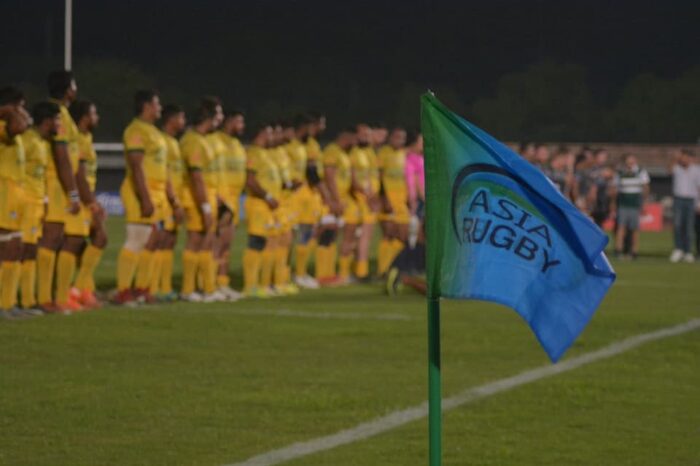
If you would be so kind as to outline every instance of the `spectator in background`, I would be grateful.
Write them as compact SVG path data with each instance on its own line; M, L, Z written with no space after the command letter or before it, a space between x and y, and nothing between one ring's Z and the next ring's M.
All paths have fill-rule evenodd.
M606 150L602 149L597 149L593 155L592 167L590 171L590 177L593 183L588 196L588 204L591 216L596 224L601 227L610 214L611 209L611 205L614 199L611 195L611 191L613 187L614 172L608 165L608 154Z
M589 215L591 211L590 204L591 193L594 184L591 176L592 162L592 156L588 156L584 153L580 153L575 157L574 168L574 181L571 196L573 202L584 214Z
M674 227L674 249L670 257L671 262L676 263L681 260L691 263L696 259L691 251L691 246L696 203L698 202L698 195L700 187L700 170L695 163L694 154L690 151L684 149L677 155L672 163L671 168L673 179L673 192L674 200L673 205Z
M623 163L616 175L614 184L617 201L612 207L614 213L616 208L615 256L619 258L624 254L630 254L632 259L636 259L638 251L640 219L643 207L648 195L650 179L648 173L638 165L636 158L633 154L624 154ZM629 235L631 239L628 252L625 249L625 239Z
M547 177L551 178L550 157L550 152L548 147L543 144L539 143L535 145L534 159L530 161L541 170Z
M565 146L560 146L552 158L550 164L550 170L549 177L565 198L570 199L574 181L573 170L573 153Z
M531 142L523 142L519 145L518 154L526 160L532 163L534 159L535 155L535 144Z

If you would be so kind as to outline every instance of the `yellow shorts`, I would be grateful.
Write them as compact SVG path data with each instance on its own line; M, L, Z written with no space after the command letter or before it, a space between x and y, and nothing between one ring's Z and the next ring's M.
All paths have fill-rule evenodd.
M360 206L357 200L350 197L346 197L348 198L341 199L341 203L344 205L344 209L342 219L345 224L349 224L358 225L362 223L362 211Z
M84 237L89 235L91 223L92 223L92 215L88 208L81 204L79 214L73 215L66 212L64 226L64 234L72 236L80 236Z
M398 193L389 191L386 195L392 208L393 212L389 217L388 220L398 224L408 224L410 221L410 215L406 193L400 192Z
M236 227L239 223L240 219L240 209L239 205L240 193L229 190L219 190L219 198L226 208L232 213L233 217L233 223Z
M197 206L189 202L184 206L186 218L186 229L189 231L204 232L204 226L203 217L198 206ZM212 214L212 225L210 231L214 231L216 228L216 222L218 215L218 204L217 195L215 190L207 189L207 201L210 205L212 209L211 216Z
M314 225L318 222L322 214L323 205L321 197L319 193L311 188L306 184L305 184L295 192L293 198L293 206L296 216L296 223L301 224Z
M65 219L68 214L69 203L68 198L60 182L57 178L50 177L46 179L46 188L47 202L46 213L44 221L47 222L64 223Z
M367 199L364 195L358 194L357 199L357 203L360 211L361 217L361 223L366 224L375 224L377 220L377 215L371 208Z
M248 235L262 236L264 237L271 236L274 231L274 226L275 220L272 211L264 200L250 196L248 196L245 201L245 208L246 214Z
M0 228L7 230L16 231L20 230L22 207L24 195L21 186L12 180L4 179L0 179Z
M43 221L45 213L45 207L43 199L33 199L26 197L25 198L22 209L20 226L22 235L22 243L37 244L42 233Z
M163 215L163 229L167 231L176 231L177 227L174 217L174 212L169 202L165 202L162 209Z
M139 223L152 225L161 222L165 219L164 214L165 204L167 203L166 192L149 189L149 194L154 207L154 211L152 215L148 217L142 217L141 212L140 203L130 182L126 179L122 184L120 191L121 198L124 205L127 223Z

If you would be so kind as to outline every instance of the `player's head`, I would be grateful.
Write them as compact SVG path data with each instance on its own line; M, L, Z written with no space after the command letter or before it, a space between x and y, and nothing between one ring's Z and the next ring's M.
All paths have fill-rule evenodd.
M199 104L195 112L194 118L194 122L196 125L200 125L204 123L208 123L209 131L216 129L221 123L223 119L223 110L221 102L219 98L214 96L205 96L200 99Z
M423 136L421 132L417 131L411 131L407 137L407 143L406 147L412 152L417 153L423 153Z
M72 102L77 98L77 90L78 90L75 78L72 72L67 70L59 70L50 73L47 80L49 96L58 100Z
M678 157L679 162L682 166L686 167L694 163L695 154L690 150L688 149L681 149L679 155L679 159Z
M134 94L134 105L133 107L134 115L152 123L159 119L161 116L162 108L158 92L152 89L145 89L139 90Z
M309 135L313 137L317 137L325 131L326 127L326 116L319 112L312 112L309 114L311 121L309 128Z
M276 120L273 124L273 146L277 146L281 145L285 142L284 139L284 123L280 120Z
M623 155L623 164L626 169L633 169L637 167L637 160L634 154L628 153L627 153Z
M372 145L376 147L380 147L386 143L389 133L387 125L383 123L379 122L372 125Z
M60 126L60 108L56 103L47 101L36 103L32 110L32 115L34 122L34 124L38 131L44 138L48 139L56 134Z
M95 104L87 100L77 100L72 103L69 109L72 119L81 130L91 132L96 128L99 122L99 115Z
M283 139L284 143L287 143L294 139L296 134L295 131L295 126L291 119L286 119L282 121L283 135Z
M0 106L9 105L16 107L24 107L26 103L26 99L23 92L19 89L13 86L6 86L0 89Z
M407 134L406 130L402 127L396 125L391 131L388 137L389 144L395 149L403 148L406 144L407 140Z
M222 125L222 129L228 134L232 136L243 136L245 129L245 116L242 110L234 110L232 111L228 111L225 116Z
M353 146L357 144L357 136L355 127L346 127L340 131L336 139L336 143L344 150L347 150Z
M273 124L268 122L264 122L257 125L255 128L253 140L254 144L260 147L272 147L274 140L274 128Z
M166 104L163 108L161 114L161 126L169 132L169 133L174 135L179 133L184 130L186 123L186 118L184 110L181 106L174 104Z
M607 164L608 160L608 153L605 149L599 148L594 151L593 159L596 166L601 167Z
M368 124L364 123L358 123L356 126L356 133L357 145L361 147L365 147L369 146L372 140L372 132L371 128Z
M300 113L293 118L293 122L295 137L303 141L308 140L309 132L309 127L312 121L310 117L306 114Z

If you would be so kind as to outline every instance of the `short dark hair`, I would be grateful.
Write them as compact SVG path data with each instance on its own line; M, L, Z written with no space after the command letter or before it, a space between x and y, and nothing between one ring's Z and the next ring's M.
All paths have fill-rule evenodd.
M86 100L78 100L70 105L69 111L73 120L76 124L86 115L90 112L90 107L94 105L94 103L90 101Z
M155 97L159 95L157 90L153 89L142 89L136 91L134 95L133 102L133 107L134 115L138 116L142 113L144 105L152 101Z
M254 126L254 136L256 136L260 134L263 130L269 127L273 128L274 130L274 123L269 121L265 121L259 123Z
M534 143L529 141L524 141L519 144L519 148L518 151L519 153L523 153L529 146L534 145Z
M371 122L370 127L373 129L388 129L388 125L381 121L377 121L372 123Z
M341 134L346 133L355 134L356 132L356 127L352 126L346 126L338 133Z
M25 99L24 93L19 89L13 86L6 86L0 89L0 105L7 105L9 104L16 105Z
M35 125L40 125L46 120L55 118L60 112L59 106L55 103L47 101L43 101L34 105L32 109L32 116Z
M225 120L226 120L239 116L245 117L245 113L243 110L239 109L233 109L226 112L225 113Z
M309 115L302 113L298 113L300 114L295 115L293 119L293 123L296 130L312 122L312 120Z
M161 115L161 120L164 124L171 118L180 113L184 112L183 108L176 104L166 104L163 108Z
M58 70L50 73L47 80L49 96L56 99L60 99L64 97L72 82L75 78L73 72L66 70Z
M195 124L201 123L203 121L214 116L216 112L216 107L221 106L221 102L219 98L214 96L203 96L200 100L198 105L194 113Z
M313 122L319 121L320 119L325 117L325 114L321 112L315 111L311 111L310 113L309 111L309 116Z

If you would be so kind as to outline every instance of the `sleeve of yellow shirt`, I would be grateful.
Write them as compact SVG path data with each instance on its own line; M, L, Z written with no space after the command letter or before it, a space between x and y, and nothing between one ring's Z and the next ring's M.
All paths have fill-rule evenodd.
M145 137L143 133L139 128L134 125L130 125L126 130L124 134L124 144L125 152L145 152Z
M188 138L183 140L182 151L182 156L188 169L197 169L202 170L204 161L203 152L204 150L200 143L193 138Z

